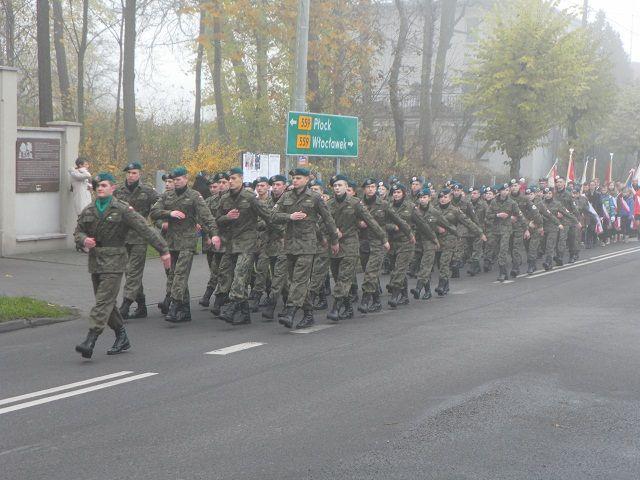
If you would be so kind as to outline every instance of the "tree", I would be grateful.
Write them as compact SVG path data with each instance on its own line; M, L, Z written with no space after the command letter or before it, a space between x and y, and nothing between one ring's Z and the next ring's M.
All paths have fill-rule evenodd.
M405 155L404 128L404 117L400 103L399 78L400 70L404 53L406 47L408 28L408 21L406 9L403 0L395 0L395 5L398 11L399 21L398 35L393 54L393 61L391 66L389 82L389 92L390 104L394 123L396 152L396 156L398 160L403 159Z
M13 4L13 0L2 0L5 19L4 17L5 52L6 64L8 66L14 66L15 56L15 16Z
M202 65L204 53L204 48L205 20L206 12L200 2L199 9L199 31L195 69L195 96L194 119L194 131L192 147L194 150L197 149L200 143L201 131L201 119L202 77Z
M622 89L618 95L615 104L615 109L608 122L602 136L602 142L609 146L609 151L623 154L634 155L640 160L640 83L629 85Z
M465 97L466 102L477 110L477 116L480 121L479 134L481 139L494 143L497 149L509 156L510 176L518 178L521 160L537 147L553 127L564 122L575 100L588 89L591 64L585 64L582 54L580 30L569 30L571 17L558 9L558 2L554 0L517 0L500 3L489 17L487 33L477 46L472 64L464 80L469 90Z
M433 18L433 0L423 0L423 32L422 61L420 96L420 134L422 146L422 162L423 168L429 167L431 162L432 140L433 139L432 126L431 87L431 68L433 56L434 19Z
M58 80L61 97L62 110L63 114L63 119L71 121L75 120L73 105L73 100L70 88L70 83L64 35L64 22L62 5L60 0L52 0L54 26L53 30L54 34L54 43L56 55L56 63L58 75Z
M50 35L49 28L50 24L49 19L49 4L48 0L37 0L36 7L37 29L38 69L38 76L39 122L40 126L45 126L53 120L53 102L52 89Z
M137 124L135 98L135 57L136 35L136 0L126 0L124 11L124 36L123 59L123 111L127 162L139 162L140 157L139 146L139 138Z

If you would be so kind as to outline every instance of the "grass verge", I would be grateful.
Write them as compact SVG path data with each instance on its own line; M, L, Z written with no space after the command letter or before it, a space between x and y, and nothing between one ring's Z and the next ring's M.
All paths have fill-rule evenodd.
M0 296L0 322L4 322L19 319L46 318L58 318L67 316L72 314L72 310L66 307L56 305L40 300L28 297L16 297Z

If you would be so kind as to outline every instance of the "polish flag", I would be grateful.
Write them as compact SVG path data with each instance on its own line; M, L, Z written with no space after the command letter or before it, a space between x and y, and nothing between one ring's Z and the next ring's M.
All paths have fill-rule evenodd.
M595 218L596 222L595 232L599 235L603 232L603 228L601 220L599 216L595 210L591 202L588 202L588 209L591 214Z
M550 188L554 188L555 186L555 178L557 175L557 167L558 161L557 158L547 175L548 183L548 187Z
M575 181L575 168L574 161L572 156L570 156L569 162L567 170L567 174L566 177L567 181Z

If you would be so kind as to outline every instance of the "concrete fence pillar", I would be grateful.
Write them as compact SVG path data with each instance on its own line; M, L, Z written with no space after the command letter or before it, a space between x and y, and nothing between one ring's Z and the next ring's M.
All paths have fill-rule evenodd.
M17 82L18 74L17 69L4 66L0 66L0 256L15 249L15 184L16 172L15 153L17 134Z

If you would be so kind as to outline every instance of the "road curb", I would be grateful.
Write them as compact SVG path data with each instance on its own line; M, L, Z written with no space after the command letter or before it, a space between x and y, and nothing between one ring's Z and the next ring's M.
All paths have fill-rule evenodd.
M43 318L21 319L12 320L0 323L0 334L26 328L34 328L40 326L47 325L75 320L81 316L79 310L75 308L71 308L72 314L68 316L56 318Z

